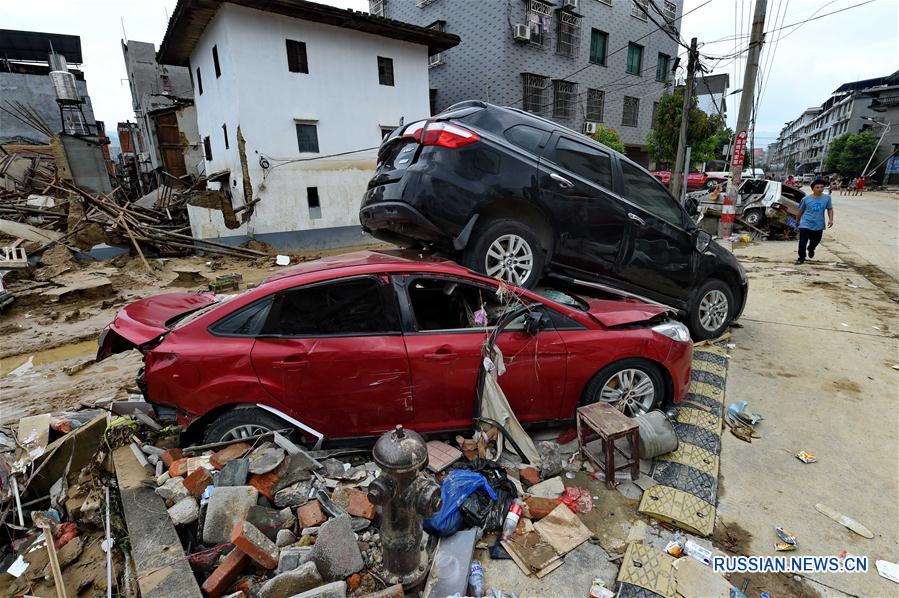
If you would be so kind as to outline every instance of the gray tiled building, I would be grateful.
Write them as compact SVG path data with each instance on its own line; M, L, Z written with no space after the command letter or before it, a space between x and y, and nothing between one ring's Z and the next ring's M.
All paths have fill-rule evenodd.
M682 14L684 0L370 0L370 12L384 17L436 28L461 36L461 45L431 58L430 78L432 111L438 111L460 100L476 99L523 108L582 132L589 129L589 123L601 123L618 130L631 158L647 164L646 143L655 104L673 79L671 72L679 47L659 26L677 35L677 20Z

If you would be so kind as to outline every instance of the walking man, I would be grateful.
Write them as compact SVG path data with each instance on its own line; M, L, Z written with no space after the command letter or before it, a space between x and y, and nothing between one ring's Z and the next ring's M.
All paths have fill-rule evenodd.
M804 197L800 203L797 221L799 222L799 243L797 264L803 264L806 259L806 251L809 258L814 258L816 249L822 238L825 227L825 210L828 218L827 227L833 227L833 210L831 196L823 193L825 185L823 180L819 179L811 183L812 193Z

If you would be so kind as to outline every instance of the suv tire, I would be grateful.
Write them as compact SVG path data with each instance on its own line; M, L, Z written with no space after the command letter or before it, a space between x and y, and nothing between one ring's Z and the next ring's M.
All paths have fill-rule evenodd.
M543 275L546 255L537 236L530 227L519 221L508 219L498 219L485 222L476 229L470 242L463 253L463 264L475 271L529 289L534 287Z
M694 297L688 319L688 325L694 340L703 340L716 338L721 335L731 322L734 312L734 298L733 293L727 284L718 279L709 279L697 292Z
M207 427L204 437L204 443L210 444L227 440L235 440L240 438L282 429L292 428L292 426L269 412L255 407L249 407L243 408L239 407L229 410L218 417Z

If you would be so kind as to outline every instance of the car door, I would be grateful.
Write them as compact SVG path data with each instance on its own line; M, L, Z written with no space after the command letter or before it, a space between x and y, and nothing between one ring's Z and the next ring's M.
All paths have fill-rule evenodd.
M424 431L469 428L474 414L477 379L482 359L481 350L487 336L498 319L510 306L497 299L495 286L457 277L437 275L409 275L396 278L405 331L404 336L412 374L416 430ZM506 373L498 379L517 418L522 422L554 419L564 392L566 352L562 338L551 324L535 335L526 332L514 321L496 340L505 357ZM487 327L475 322L474 315L481 305L487 313Z
M692 289L693 277L698 257L691 234L685 227L687 220L685 212L666 189L653 177L638 167L624 160L620 160L622 188L622 194L627 202L627 214L630 225L630 241L622 259L620 273L621 279L649 297L663 302L670 301L681 303L687 299Z
M387 277L359 276L317 283L286 290L275 295L267 320L252 349L252 362L261 383L272 396L289 406L297 419L318 429L330 437L341 437L378 434L398 424L409 425L414 421L409 364L399 324L395 296Z
M611 192L613 185L613 161L609 153L563 134L555 133L539 166L539 182L544 203L550 208L558 231L559 244L555 249L554 261L564 266L586 272L594 276L614 278L623 249L628 222L625 210Z

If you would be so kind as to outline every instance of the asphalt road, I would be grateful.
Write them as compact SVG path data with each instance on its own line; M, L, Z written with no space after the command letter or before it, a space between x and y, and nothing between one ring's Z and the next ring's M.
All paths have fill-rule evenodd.
M815 259L800 266L794 265L796 242L765 241L734 250L750 274L750 296L740 327L733 329L725 403L746 399L750 409L766 418L757 427L759 438L748 444L725 432L722 447L718 523L741 528L747 532L740 548L746 554L775 555L776 525L795 532L800 546L794 555L838 555L843 551L869 557L869 573L810 573L803 576L810 587L823 595L897 596L897 584L877 576L874 560L896 561L899 538L899 371L891 367L899 362L899 304L890 299L899 293L898 197L875 193L862 198L835 196L835 227L828 231ZM815 504L823 503L861 522L874 533L874 539L865 539L816 511ZM819 462L806 464L792 456L801 449L816 454Z

